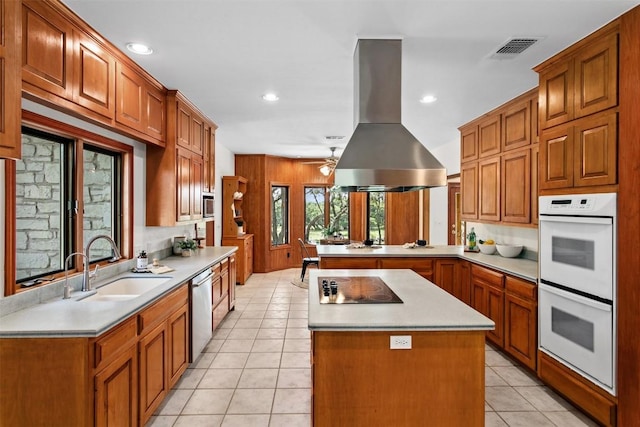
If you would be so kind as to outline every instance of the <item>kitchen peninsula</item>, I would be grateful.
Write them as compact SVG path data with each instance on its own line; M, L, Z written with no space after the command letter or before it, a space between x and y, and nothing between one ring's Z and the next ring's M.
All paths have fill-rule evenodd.
M480 426L484 424L484 363L485 331L493 329L495 323L409 269L359 269L325 270L311 270L309 293L309 327L312 332L312 414L314 426L354 425L423 425L427 419L430 426ZM342 295L340 288L349 286L349 279L361 283L364 278L377 278L386 284L385 289L395 294L402 302L388 303L344 303L320 303L326 299L318 283L325 279L338 281L338 296ZM371 288L371 295L360 291L366 287L357 285L351 293L361 294L356 298L380 296L380 291ZM390 349L397 344L403 349Z

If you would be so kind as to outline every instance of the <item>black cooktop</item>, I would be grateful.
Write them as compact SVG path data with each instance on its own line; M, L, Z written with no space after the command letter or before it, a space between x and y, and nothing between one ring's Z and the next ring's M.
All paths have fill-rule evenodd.
M404 303L388 286L383 280L375 276L355 276L353 277L318 277L318 285L320 304L368 304L391 303Z

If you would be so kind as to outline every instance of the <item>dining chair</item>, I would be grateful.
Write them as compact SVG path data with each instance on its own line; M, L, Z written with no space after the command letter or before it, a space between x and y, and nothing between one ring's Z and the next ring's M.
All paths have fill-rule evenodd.
M314 265L319 268L319 257L311 257L302 238L297 238L300 245L302 258L302 264L301 281L304 281L305 273L306 275L306 270L309 265Z

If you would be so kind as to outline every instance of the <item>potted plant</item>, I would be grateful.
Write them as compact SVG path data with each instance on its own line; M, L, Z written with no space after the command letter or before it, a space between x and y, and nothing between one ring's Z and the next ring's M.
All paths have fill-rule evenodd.
M191 252L196 249L197 249L198 245L197 244L194 240L190 239L186 239L179 242L179 245L182 251L181 253L183 257L191 256Z

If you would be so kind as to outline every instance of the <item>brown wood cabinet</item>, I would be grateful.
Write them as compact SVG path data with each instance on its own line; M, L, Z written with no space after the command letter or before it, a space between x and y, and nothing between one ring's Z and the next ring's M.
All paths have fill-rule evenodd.
M458 260L454 258L450 259L435 259L435 266L434 283L449 293L455 296L454 291L457 282L459 282L459 277Z
M505 326L504 349L515 358L533 371L536 371L537 341L537 289L536 284L509 276L505 276Z
M141 337L138 345L139 351L139 365L140 369L139 373L140 383L140 417L143 425L145 420L149 419L155 410L166 396L169 389L167 381L166 369L167 365L167 353L168 341L166 323L162 323Z
M21 47L20 43L22 23L21 18L21 2L12 0L2 0L0 18L0 34L0 66L2 70L0 84L2 88L0 92L0 158L11 158L16 159L21 157L21 144L20 140L21 116Z
M542 131L540 147L540 189L545 190L608 185L617 183L617 113L613 111L594 115L573 121L568 124Z
M229 311L235 310L236 290L237 275L236 262L236 256L232 254L229 258L229 273L228 277L229 287L229 294L228 307Z
M388 269L410 269L414 271L424 278L432 282L434 278L434 259L430 258L413 257L380 257L377 268Z
M540 171L539 164L539 143L531 146L531 176L530 180L531 190L530 199L531 219L531 223L536 225L538 224L539 212L538 196L539 192L539 177Z
M206 193L213 193L215 189L215 184L216 180L215 173L215 138L216 126L211 123L205 123L204 135L203 158L203 191Z
M254 239L254 234L246 234L242 236L232 237L223 237L221 243L224 246L234 246L238 247L238 251L236 253L236 262L237 266L236 271L236 283L241 285L244 284L253 272L253 261Z
M569 49L535 68L539 74L540 84L540 126L545 129L602 111L616 106L618 102L618 25L616 21L581 41Z
M165 90L163 86L100 35L60 2L24 0L22 10L22 89L26 97L54 108L148 143L164 146L165 141Z
M95 427L126 426L138 426L137 408L138 388L138 361L136 345L131 345L119 352L119 356L102 370L95 375Z
M531 181L538 178L533 174L529 148L533 141L537 143L539 136L537 123L538 117L538 89L534 88L479 118L459 128L461 133L461 219L484 222L503 222L515 225L528 225L532 223L532 200L538 197L538 185L532 186ZM475 162L476 142L476 134L478 156L479 160Z
M500 156L483 160L478 162L479 188L479 194L478 199L479 203L478 212L478 216L479 220L500 221L500 180L501 176L500 169Z
M468 305L471 305L471 262L463 260L458 260L459 274L459 279L457 283L458 284L454 284L454 291L453 295L460 299Z
M515 223L530 223L532 214L531 201L534 198L531 183L532 176L531 169L531 150L527 148L515 151L511 151L501 156L501 189L500 193L501 197L501 217L503 221Z
M472 289L471 298L471 306L495 322L495 329L491 331L487 331L487 338L499 346L504 348L504 275L500 273L472 263L471 270L471 285Z

